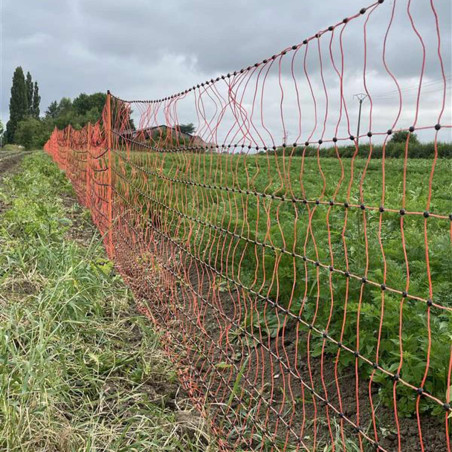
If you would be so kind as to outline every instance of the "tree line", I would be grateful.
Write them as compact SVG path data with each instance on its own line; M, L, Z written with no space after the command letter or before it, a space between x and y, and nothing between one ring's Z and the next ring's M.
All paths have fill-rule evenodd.
M46 143L55 127L62 129L69 125L77 129L84 127L89 122L95 123L101 116L106 100L106 93L95 93L90 95L82 93L73 100L65 96L59 101L52 101L42 117L40 113L40 97L38 83L32 79L30 72L25 76L22 67L17 67L14 72L9 107L10 117L6 127L3 144L12 144L21 145L28 149L41 148ZM0 136L3 131L3 126L0 122Z

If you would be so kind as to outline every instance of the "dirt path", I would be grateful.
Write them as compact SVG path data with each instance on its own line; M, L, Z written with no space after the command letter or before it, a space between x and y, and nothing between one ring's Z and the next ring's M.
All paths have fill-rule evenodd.
M22 151L18 152L0 151L0 184L1 184L3 177L8 173L16 172L22 159L26 153ZM0 215L5 209L5 205L0 198Z
M3 177L5 173L13 171L17 168L22 159L27 153L22 151L16 152L0 151L0 182Z

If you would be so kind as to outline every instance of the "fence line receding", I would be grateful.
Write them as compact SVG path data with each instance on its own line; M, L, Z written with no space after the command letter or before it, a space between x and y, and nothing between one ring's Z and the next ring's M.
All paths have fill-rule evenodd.
M451 36L441 32L441 13L433 0L377 2L262 61L162 99L126 101L108 93L102 119L81 129L55 130L45 148L70 179L81 203L90 209L110 257L135 294L140 308L162 333L162 343L177 367L181 382L198 408L210 420L221 450L295 451L312 450L450 451L451 383L452 361L451 230L450 59L446 58ZM358 105L363 111L357 131Z

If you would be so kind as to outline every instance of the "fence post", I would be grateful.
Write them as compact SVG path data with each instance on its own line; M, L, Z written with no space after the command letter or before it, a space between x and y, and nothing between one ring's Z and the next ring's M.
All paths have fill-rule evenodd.
M112 228L113 224L112 219L112 163L111 148L112 144L111 123L111 94L109 90L107 91L106 108L106 126L107 148L108 172L107 190L108 190L107 196L108 202L108 253L111 260L113 257L113 251Z

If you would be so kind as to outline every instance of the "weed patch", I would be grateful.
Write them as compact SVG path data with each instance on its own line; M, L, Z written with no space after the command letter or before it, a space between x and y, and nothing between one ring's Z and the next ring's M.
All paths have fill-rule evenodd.
M87 235L81 208L67 206L72 190L64 175L41 152L25 157L20 174L5 179L0 195L3 210L0 219L0 359L0 449L12 451L136 451L141 450L180 451L209 450L209 439L189 404L183 400L175 401L178 386L175 372L160 349L158 336L150 327L147 319L137 315L131 293L106 258L95 231ZM85 230L82 234L74 232L74 227Z

